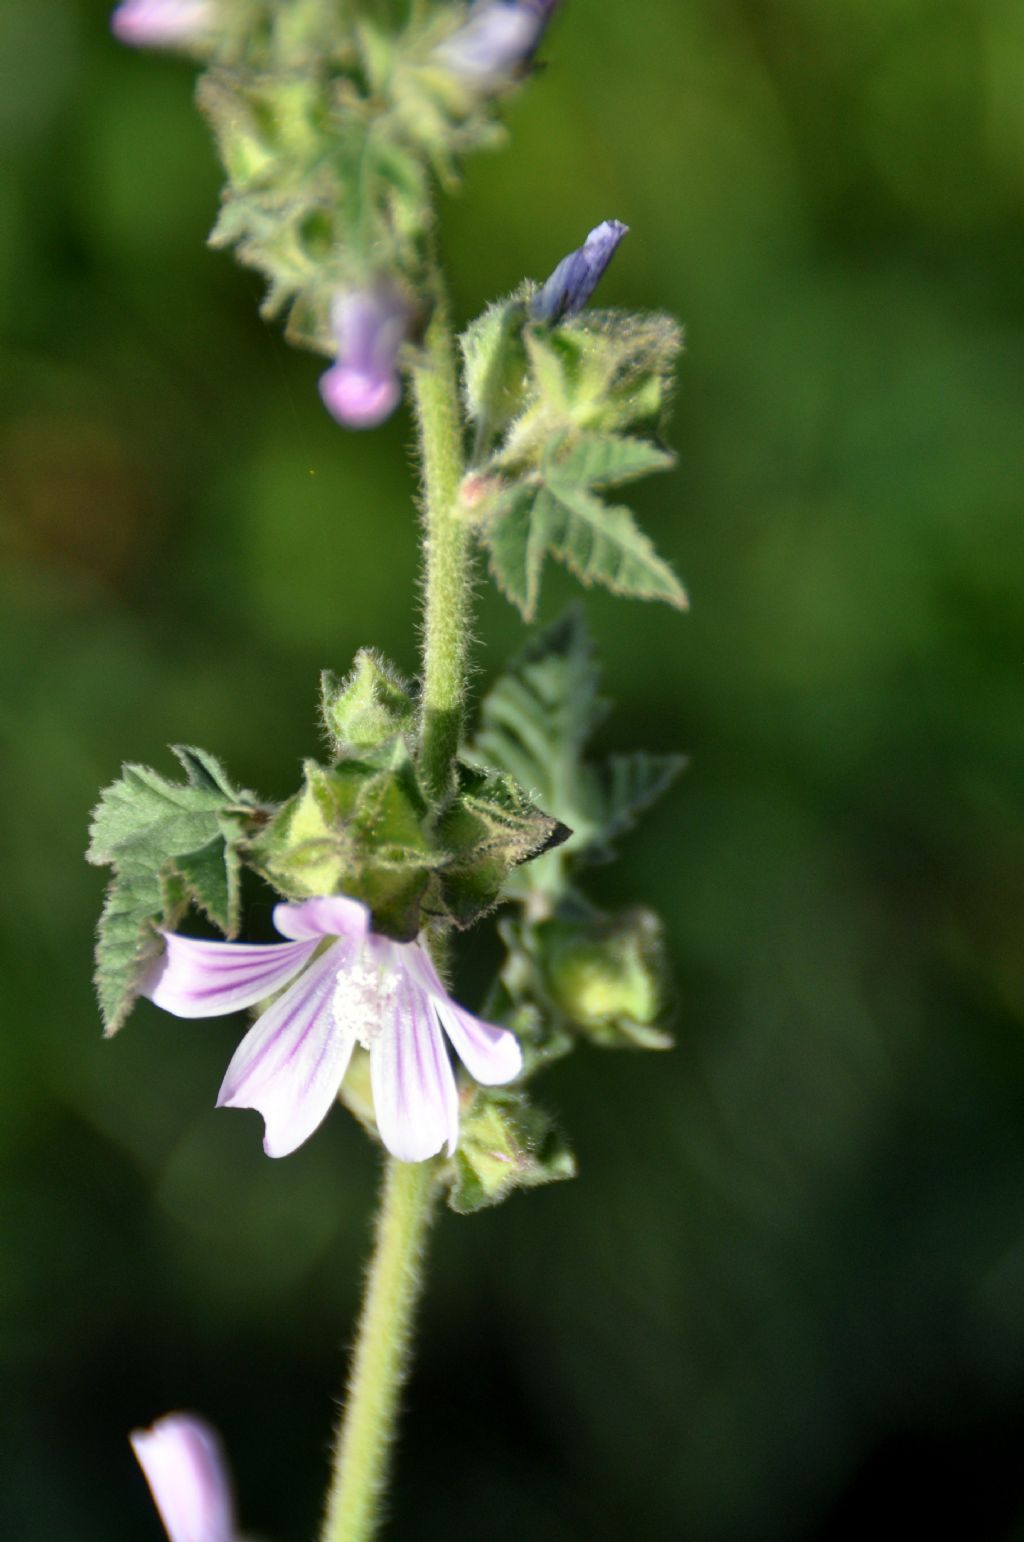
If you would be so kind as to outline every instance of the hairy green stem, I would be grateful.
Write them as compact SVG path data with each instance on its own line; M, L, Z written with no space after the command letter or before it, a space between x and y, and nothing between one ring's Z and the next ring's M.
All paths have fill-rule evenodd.
M470 625L469 614L471 590L469 531L457 511L457 496L464 469L463 436L453 338L446 303L441 299L426 334L423 360L413 369L412 390L419 431L424 487L425 619L424 626L420 768L425 789L432 798L442 800L450 790L453 762L460 743Z
M375 1248L369 1271L351 1371L348 1397L336 1441L331 1484L320 1542L369 1542L376 1531L407 1358L412 1321L420 1291L422 1257L433 1205L436 1164L433 1160L411 1164L389 1157L378 1218Z
M391 1158L388 1164L377 1227L376 1247L370 1268L353 1358L348 1398L337 1436L331 1486L320 1542L369 1542L376 1530L410 1340L412 1320L420 1289L422 1255L433 1207L436 1161L407 1164ZM428 329L422 358L412 370L412 392L418 425L424 489L425 609L420 770L427 795L440 801L448 793L461 734L469 628L470 569L468 532L456 511L457 496L464 469L463 436L453 338L446 305L441 299Z

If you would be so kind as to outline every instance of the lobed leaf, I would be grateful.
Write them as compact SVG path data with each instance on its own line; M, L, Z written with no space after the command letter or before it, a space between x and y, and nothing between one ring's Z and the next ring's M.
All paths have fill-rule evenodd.
M544 559L548 554L563 562L587 587L597 582L618 595L666 602L682 610L688 606L687 593L669 565L657 553L627 507L605 502L600 489L669 467L673 458L657 445L629 436L588 434L546 448L538 468L522 476L492 482L478 499L474 515L478 537L488 550L491 570L500 588L529 622L537 613Z
M593 766L586 758L587 740L606 712L598 693L598 675L591 641L580 610L575 608L536 636L489 691L480 708L480 726L471 751L473 758L511 774L535 801L571 828L572 834L547 867L531 868L524 878L531 885L543 884L571 858L608 859L613 841L631 828L639 814L662 794L686 764L683 756L642 753L612 756L604 765Z
M203 750L180 746L172 748L187 775L184 783L173 782L148 767L125 765L121 778L102 793L91 823L88 861L114 868L98 927L95 977L106 1034L114 1034L128 1016L146 967L159 951L158 926L173 927L190 903L196 903L218 928L230 936L238 932L240 842L265 814L252 793L233 787L219 761Z

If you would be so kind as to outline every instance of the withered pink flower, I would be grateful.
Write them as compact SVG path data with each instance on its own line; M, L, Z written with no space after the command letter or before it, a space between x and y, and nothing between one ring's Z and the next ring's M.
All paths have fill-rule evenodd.
M398 287L389 280L382 280L371 287L343 292L332 302L331 321L337 344L337 362L320 378L319 389L326 408L337 421L350 428L372 428L389 417L401 399L402 387L398 364L399 351L406 338L410 319L409 305Z

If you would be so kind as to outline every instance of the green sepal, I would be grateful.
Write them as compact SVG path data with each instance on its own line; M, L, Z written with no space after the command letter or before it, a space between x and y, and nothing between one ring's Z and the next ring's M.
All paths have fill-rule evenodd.
M291 900L341 893L363 902L372 910L375 929L400 941L411 941L420 930L421 906L432 871L440 859L427 834L427 810L409 754L384 770L372 763L351 759L327 769L312 761L306 762L304 788L284 804L262 833L245 847L245 859Z
M534 806L509 775L480 767L457 766L457 791L438 819L424 796L406 739L400 731L359 758L349 757L328 768L310 760L304 767L304 786L243 849L245 860L291 900L341 893L364 902L371 909L375 929L402 942L414 939L428 919L467 927L497 903L509 871L568 837L569 830ZM356 705L368 678L380 685L380 677L363 670L355 695L347 698L357 725L381 724L379 697L364 714ZM383 709L386 728L403 719Z
M126 764L119 780L103 791L91 821L88 861L114 868L98 927L95 978L106 1035L115 1033L128 1016L147 966L161 951L157 927L172 929L192 902L229 938L237 933L239 923L240 849L243 840L268 817L252 793L234 788L218 760L197 748L176 746L171 748L186 772L186 782L175 783L147 767Z
M513 297L489 307L459 338L463 359L463 385L467 414L477 428L475 458L479 460L490 448L493 441L524 409L528 384L528 360L523 334L527 318L526 307L521 299Z
M479 728L469 753L472 759L508 773L546 809L572 829L572 835L561 848L524 871L523 885L556 894L564 887L566 867L575 859L608 860L614 840L630 829L640 812L665 791L686 765L684 756L641 753L611 756L604 764L592 765L585 756L588 739L607 711L598 693L599 673L581 608L576 607L532 638L492 687L481 705Z
M510 775L460 763L457 767L458 791L437 825L438 840L449 855L440 876L444 912L458 927L470 926L498 902L510 871L568 840L571 830L539 809Z
M449 1207L459 1214L468 1214L501 1202L517 1189L530 1188L576 1176L575 1159L550 1117L519 1092L492 1088L479 1088L460 1120L459 1146L450 1160Z
M329 670L321 674L321 714L332 752L337 757L359 756L371 752L381 752L402 735L413 736L416 725L416 704L409 686L389 662L372 649L362 649L356 656L351 673L342 681Z

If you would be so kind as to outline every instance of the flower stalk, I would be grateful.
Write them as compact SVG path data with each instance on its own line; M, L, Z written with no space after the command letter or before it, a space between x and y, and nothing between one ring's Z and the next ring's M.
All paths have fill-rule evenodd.
M463 435L454 344L446 297L441 293L427 332L421 357L412 368L412 394L418 427L423 479L425 593L420 768L427 795L441 801L450 789L452 766L462 734L467 657L471 626L469 613L471 591L470 530L457 514L458 492L464 469Z
M423 1254L435 1196L436 1160L410 1164L389 1158L378 1217L375 1251L370 1265L354 1355L347 1403L336 1441L331 1482L320 1542L367 1542L374 1535L386 1479L400 1392L407 1366L412 1324L421 1286Z

